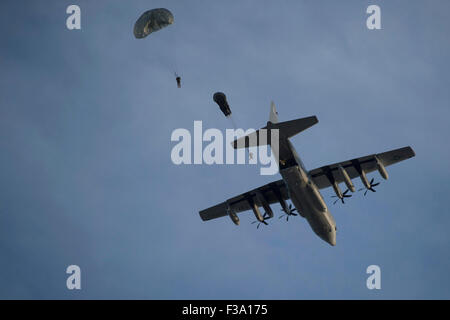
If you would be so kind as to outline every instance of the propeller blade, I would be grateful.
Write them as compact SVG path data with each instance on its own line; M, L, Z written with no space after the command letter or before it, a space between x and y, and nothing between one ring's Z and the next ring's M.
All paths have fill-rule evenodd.
M289 219L289 216L297 216L297 214L293 212L299 211L294 207L295 208L293 208L292 204L288 204L290 205L286 208L281 210L285 213L278 218L281 219L284 217L286 217L286 221L290 220Z

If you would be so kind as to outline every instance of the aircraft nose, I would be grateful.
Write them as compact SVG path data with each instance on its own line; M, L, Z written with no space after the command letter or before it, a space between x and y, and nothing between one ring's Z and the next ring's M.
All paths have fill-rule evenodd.
M337 245L336 244L336 239L334 238L332 239L330 239L329 243L333 246Z
M337 245L336 244L336 230L332 230L332 231L328 233L328 243L333 246Z

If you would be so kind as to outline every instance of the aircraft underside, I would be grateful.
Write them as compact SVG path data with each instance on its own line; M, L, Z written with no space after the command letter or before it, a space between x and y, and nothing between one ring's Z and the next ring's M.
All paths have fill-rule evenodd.
M315 233L322 239L333 246L336 245L336 224L334 219L328 209L318 189L305 172L298 166L294 166L280 171L280 173L287 186L290 198L300 215L306 219Z

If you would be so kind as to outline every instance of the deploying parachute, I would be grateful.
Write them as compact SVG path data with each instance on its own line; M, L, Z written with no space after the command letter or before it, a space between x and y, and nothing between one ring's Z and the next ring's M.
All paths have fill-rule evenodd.
M142 39L146 37L150 34L158 31L174 23L174 17L172 13L168 9L162 8L158 8L144 12L135 23L133 31L136 39ZM174 71L178 88L181 88L181 77L176 73L176 65Z
M221 110L224 114L227 118L228 117L231 115L231 111L228 103L225 94L221 92L215 92L213 96L213 100L218 104Z
M237 126L232 116L232 113L229 105L227 99L226 95L222 92L217 92L213 94L213 101L216 102L220 109L227 119L229 119L232 124L233 128L236 130L238 130ZM253 154L248 148L249 159L253 159Z
M222 112L225 116L226 118L230 120L234 128L237 129L236 125L232 117L232 113L225 94L222 92L218 92L214 93L213 98L214 102L216 102Z
M134 26L134 36L139 39L144 38L150 34L150 33L158 31L174 23L174 19L173 15L168 9L162 8L155 9L149 10L143 13L136 22Z

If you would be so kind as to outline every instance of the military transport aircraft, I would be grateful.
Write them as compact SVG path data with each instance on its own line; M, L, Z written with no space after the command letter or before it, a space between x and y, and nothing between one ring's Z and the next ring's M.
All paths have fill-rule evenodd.
M344 198L350 197L347 191L356 192L351 179L359 176L366 190L375 192L374 187L379 183L374 183L374 179L368 180L367 173L377 170L384 179L389 179L385 167L410 158L414 157L415 153L410 146L324 166L310 171L306 170L296 151L288 139L319 122L315 116L282 122L278 122L278 114L272 101L269 119L265 128L270 133L270 129L279 129L279 149L278 153L279 169L282 179L265 185L229 199L219 204L199 212L200 216L203 221L214 219L228 215L235 224L239 225L238 213L252 209L259 225L267 224L266 220L273 217L273 212L269 204L280 203L287 219L291 216L296 215L295 210L307 220L314 232L322 239L332 246L336 246L336 223L327 206L319 190L332 186L336 194L337 200L344 202ZM259 142L259 130L247 136L242 137L234 141L233 148L257 146ZM348 189L343 193L338 185L344 182ZM295 208L285 202L289 199L294 203ZM263 216L258 207L262 207L265 211ZM251 135L256 135L257 139L252 139Z

